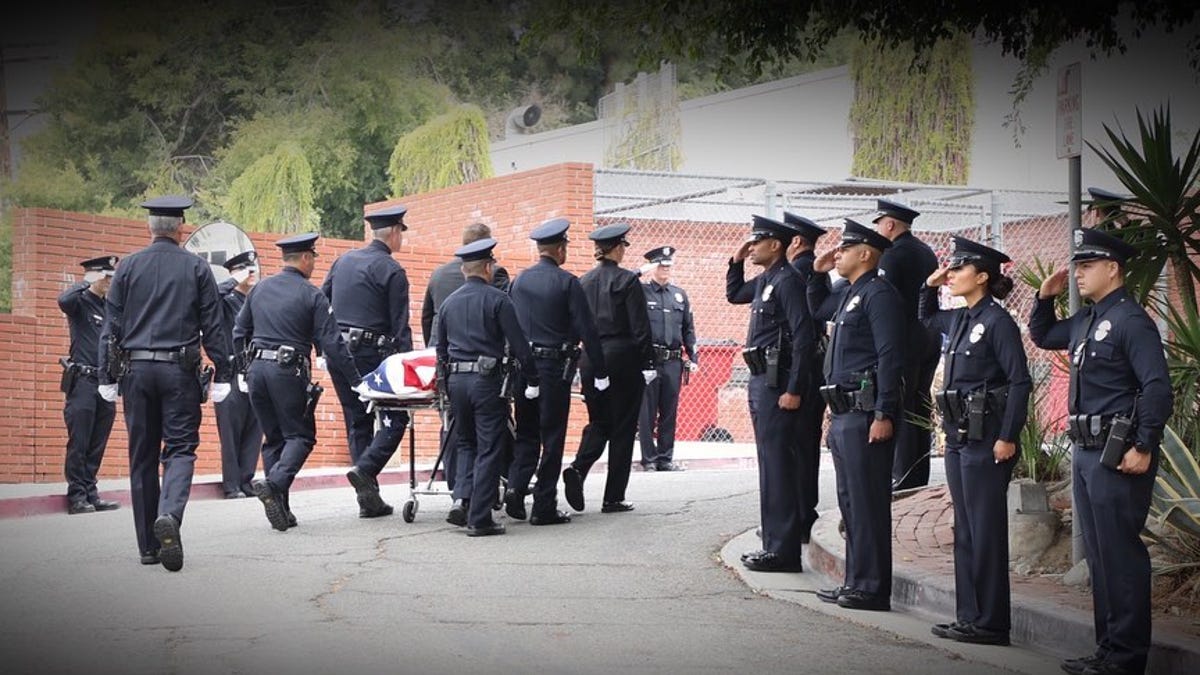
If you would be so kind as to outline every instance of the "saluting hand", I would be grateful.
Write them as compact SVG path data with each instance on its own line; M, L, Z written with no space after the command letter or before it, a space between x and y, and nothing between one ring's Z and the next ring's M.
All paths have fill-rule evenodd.
M786 410L794 410L799 409L801 402L801 396L798 394L791 394L786 392L781 394L778 400L778 408Z
M948 267L943 266L931 273L925 282L925 285L930 288L934 288L939 287L945 284L948 274Z
M813 271L817 273L826 273L834 269L834 260L837 249L830 249L816 258L813 264Z
M1042 283L1039 290L1039 298L1046 299L1060 295L1066 288L1069 269L1066 266L1047 277Z
M1135 448L1131 447L1124 455L1117 469L1122 472L1133 475L1138 475L1146 473L1150 467L1151 459L1151 453L1145 452L1140 452Z
M753 243L752 241L747 241L742 243L738 250L733 254L733 262L738 263L743 262L747 256L750 248Z

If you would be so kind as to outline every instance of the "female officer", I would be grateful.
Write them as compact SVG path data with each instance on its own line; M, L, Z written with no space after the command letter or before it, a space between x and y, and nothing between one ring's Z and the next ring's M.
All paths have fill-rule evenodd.
M1011 259L1001 252L966 239L954 237L955 249L947 265L935 271L926 281L928 288L946 284L952 296L965 298L967 307L942 311L923 295L918 314L925 325L943 336L943 391L936 395L946 435L945 469L954 507L954 537L956 622L933 626L933 635L965 642L1008 646L1010 626L1010 593L1008 571L1007 489L1017 454L1019 434L1025 422L1031 383L1019 328L999 302L1012 291L1013 281L1000 273L1000 266Z

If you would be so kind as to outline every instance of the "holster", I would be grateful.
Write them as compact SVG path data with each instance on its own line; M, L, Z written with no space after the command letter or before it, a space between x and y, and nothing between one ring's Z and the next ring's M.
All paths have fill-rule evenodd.
M115 337L110 337L106 345L108 374L110 381L118 384L128 370L129 364L128 352L120 347Z
M567 356L564 361L562 376L562 381L570 381L575 368L582 352L580 346L574 346L564 345L564 352Z
M767 386L771 388L778 388L780 383L780 373L781 349L769 347L764 350L764 355L766 370Z
M197 377L201 390L201 403L207 402L209 391L209 386L214 376L214 368L211 366L206 366L199 370Z
M1110 422L1105 420L1102 415L1093 415L1076 414L1067 416L1067 431L1070 439L1081 446L1089 448L1097 448L1106 443L1109 430Z
M191 373L199 371L201 362L200 346L186 346L180 348L178 358L178 363L185 372Z
M751 375L761 375L767 372L767 362L764 348L758 347L749 347L742 350L742 356L749 369Z
M833 384L828 385L824 385L819 388L819 393L822 399L826 403L831 414L843 414L851 410L850 398L841 389L839 385Z
M59 362L63 369L60 384L60 390L65 394L69 394L73 387L75 381L78 376L78 371L66 357L60 357Z
M349 351L353 353L358 350L362 342L363 332L361 329L355 328L351 328L347 330L348 339L347 337L347 344Z
M512 357L506 356L501 361L499 367L501 371L502 377L499 395L502 399L513 400L516 379L515 374L515 368Z
M306 417L312 417L315 413L315 409L320 399L324 389L320 384L310 381L306 387L306 402L305 413Z
M490 376L496 373L498 368L501 364L500 359L490 356L479 356L477 360L477 372L483 376Z
M1132 433L1133 426L1131 417L1117 415L1112 419L1102 452L1100 462L1104 466L1115 471L1120 464L1124 455L1132 445Z
M276 362L282 367L286 368L295 366L300 359L300 355L296 349L289 345L281 345L277 350Z
M943 390L934 394L934 399L943 419L947 424L956 428L960 427L965 416L964 399L960 390Z
M861 374L859 391L851 392L854 409L864 411L873 411L876 406L876 383L874 373L869 371Z

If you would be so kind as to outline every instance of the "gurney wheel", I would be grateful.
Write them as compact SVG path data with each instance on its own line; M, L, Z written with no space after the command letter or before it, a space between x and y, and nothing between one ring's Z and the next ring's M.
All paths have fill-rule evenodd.
M416 502L412 500L405 502L402 511L403 522L410 523L414 522L418 507Z

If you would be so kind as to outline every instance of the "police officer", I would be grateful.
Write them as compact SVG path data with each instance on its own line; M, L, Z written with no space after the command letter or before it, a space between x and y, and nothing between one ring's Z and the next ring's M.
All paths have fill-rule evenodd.
M77 514L118 509L118 502L101 499L98 494L96 477L102 461L115 416L115 404L101 398L98 393L97 364L101 329L104 322L105 300L118 258L114 256L101 256L80 263L85 272L83 281L68 288L58 298L58 305L68 320L70 339L69 357L63 361L64 371L61 389L65 395L64 419L68 436L64 468L67 485L68 514Z
M588 357L580 361L581 387L588 410L588 423L584 428L575 459L563 472L564 490L567 501L576 512L584 510L583 484L591 467L599 458L607 445L609 449L608 472L601 511L605 514L632 511L634 506L625 500L642 397L645 386L658 375L653 366L653 352L644 292L635 273L619 267L629 243L625 237L631 227L625 222L602 227L589 234L598 265L584 275L580 281L594 317L611 386L602 392L594 385L600 373Z
M360 373L371 373L388 355L412 351L412 337L409 325L409 284L405 270L392 256L402 243L406 207L397 204L365 216L374 238L367 246L345 253L335 261L324 281L322 290L331 303L336 319ZM353 468L346 475L356 492L360 517L369 518L390 515L394 509L381 498L377 477L400 444L408 421L408 413L395 411L381 412L378 432L374 430L375 420L353 388L354 384L333 370L331 376L344 413Z
M593 384L598 391L606 390L609 384L604 358L592 315L578 277L561 268L567 258L569 220L557 218L545 222L531 232L530 238L537 242L539 261L521 273L511 285L510 293L522 331L529 341L539 374L540 394L536 401L515 396L515 437L513 462L509 470L505 502L506 513L516 519L525 519L524 497L536 469L537 480L530 523L534 525L569 523L569 516L557 508L557 483L562 464L570 404L570 393L582 342L595 372ZM517 378L517 391L525 386L524 378Z
M281 239L275 243L281 250L284 266L280 272L255 285L238 315L233 333L234 344L240 354L251 405L265 436L262 451L264 478L252 482L252 489L263 505L268 520L274 529L284 531L297 524L291 512L288 493L292 482L313 448L316 436L314 411L321 392L311 381L310 347L316 346L325 357L331 374L357 384L359 375L339 333L327 299L309 280L315 266L317 233L306 233Z
M458 429L456 433L460 465L455 490L455 497L463 494L471 496L467 516L467 535L472 536L503 535L506 529L492 518L492 505L496 502L508 416L507 394L504 390L506 345L519 364L526 386L518 395L530 401L539 397L539 375L528 343L522 331L511 299L503 292L491 286L495 263L492 253L496 240L486 238L460 248L455 253L463 262L464 285L447 298L439 311L437 353L440 367L447 378L451 405Z
M933 290L945 284L952 296L965 298L967 307L944 311L927 301L931 294L921 293L920 319L943 346L943 387L936 397L946 436L945 470L954 508L954 545L956 621L933 626L933 635L963 642L1009 645L1010 618L1007 489L1019 452L1019 437L1026 419L1031 380L1019 329L1009 313L998 303L1012 291L1013 280L1001 273L1001 265L1011 261L1004 253L961 237L954 237L954 250L947 265L936 270L925 282Z
M733 304L751 304L751 317L743 354L751 374L748 387L749 409L754 427L759 467L761 534L763 549L743 556L742 563L748 569L767 572L802 572L801 545L806 522L800 507L805 500L796 496L800 483L798 447L801 402L811 389L816 333L808 311L805 288L798 272L790 265L785 252L798 229L767 217L754 216L751 234L730 260L726 278L726 299ZM745 281L744 270L746 258L765 270L750 282Z
M642 457L641 464L645 470L678 471L683 468L673 462L676 421L684 367L694 373L698 368L694 322L689 299L684 289L669 283L676 249L670 245L650 249L644 256L652 267L650 280L643 284L653 345L657 377L646 386L639 424L639 434ZM688 355L687 364L682 359L682 354Z
M1068 319L1055 320L1054 298L1066 289L1067 268L1050 275L1042 284L1028 325L1033 342L1042 349L1069 350L1070 364L1068 432L1073 441L1072 476L1075 515L1082 531L1091 578L1097 647L1093 655L1063 662L1063 669L1072 673L1144 673L1151 640L1150 559L1140 535L1146 523L1157 468L1161 436L1174 401L1163 347L1163 339L1150 317L1124 287L1125 266L1138 250L1121 239L1097 229L1082 229L1075 232L1074 275L1081 298L1089 303Z
M878 275L879 259L892 244L886 237L849 218L845 220L841 243L832 256L839 274L850 283L835 314L824 363L824 382L820 392L832 412L827 441L835 466L839 506L845 526L846 549L845 578L842 587L817 592L819 599L850 609L889 610L892 578L891 555L892 528L890 479L896 431L902 411L900 391L906 327L899 292ZM827 288L828 254L817 258L810 287L817 289L816 304L820 305L822 289Z
M436 327L436 317L442 302L465 282L461 270L461 259L456 258L436 268L431 275L428 281L421 312L421 321L424 344L428 348L434 346L437 338ZM452 450L456 444L452 437L453 421L448 411L443 411L442 438L441 442L444 467L443 473L446 479L448 489L453 490L455 484L456 464L456 455ZM465 245L491 236L490 227L483 223L474 223L463 229L462 244ZM497 266L492 284L503 291L507 291L510 280L508 272L502 266Z
M936 289L927 289L923 283L938 266L937 257L929 246L912 234L911 227L919 212L893 201L879 198L874 222L877 231L893 243L879 263L879 276L892 283L901 295L906 334L914 341L908 350L904 371L903 401L904 409L902 417L896 420L895 456L892 471L893 490L917 487L928 484L932 435L927 423L931 412L930 390L937 365L939 345L935 341L923 339L927 334L918 319L918 307L921 294L932 296L927 302L936 302Z
M239 387L233 387L228 397L222 403L214 405L221 448L222 472L222 487L226 498L242 498L254 493L251 486L262 445L263 437L248 397ZM218 286L222 296L223 323L231 338L236 318L256 280L256 251L250 250L238 254L226 260L223 265L232 277Z
M129 440L131 494L138 544L143 565L160 562L169 571L180 571L184 562L179 530L191 488L201 417L200 342L216 370L210 394L216 404L229 395L232 370L230 336L223 326L216 282L206 261L179 246L185 210L193 204L189 197L169 196L150 199L140 205L149 211L148 223L153 243L125 259L115 273L106 300L106 320L99 349L100 395L113 403L118 393L119 362L128 359L128 368L119 382ZM163 469L160 489L159 463Z

